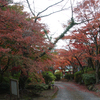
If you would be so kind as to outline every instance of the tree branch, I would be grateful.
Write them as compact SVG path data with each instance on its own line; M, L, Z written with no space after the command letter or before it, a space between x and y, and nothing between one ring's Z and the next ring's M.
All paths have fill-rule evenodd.
M65 31L55 40L53 44L56 44L57 43L59 39L63 38L66 33L76 24L74 23L73 22L73 18L70 20L72 20L71 24L67 27Z
M53 44L55 45L60 39L64 37L65 33L66 35L67 33L73 26L86 22L87 21L83 21L80 23L75 23L73 17L71 19L71 23L70 24L60 36L55 40ZM43 52L39 57L41 57L45 55L46 53L47 52ZM53 49L53 47L49 47L49 49L47 50L49 50ZM88 20L93 20L91 19L90 19ZM36 59L38 58L37 56Z
M35 21L36 23L37 19L44 17L46 17L58 12L69 9L71 7L65 8L63 7L61 10L55 11L46 15L40 16L39 15L47 10L52 7L64 1L65 0L62 0L54 4L49 6L42 11L40 12L36 15L35 14L32 10L29 3L29 0L26 0L29 8L33 16L36 16ZM64 9L63 10L63 8L64 8Z
M31 8L28 0L26 0L29 8L32 14L35 16L35 15L32 10Z
M63 9L65 7L69 0L67 0L65 4L62 8Z
M44 32L47 37L47 38L51 43L51 40L48 35L47 31L44 29Z
M42 13L49 9L49 8L54 6L62 2L63 1L65 0L62 0L54 4L49 6L45 9L37 14L38 17L41 13Z
M35 23L37 20L38 19L44 17L46 17L56 13L64 10L68 10L70 7L63 9L50 13L46 15L41 16L37 16L35 19Z
M40 16L40 18L49 16L55 13L65 10L69 9L70 7L63 9L50 13L46 15Z

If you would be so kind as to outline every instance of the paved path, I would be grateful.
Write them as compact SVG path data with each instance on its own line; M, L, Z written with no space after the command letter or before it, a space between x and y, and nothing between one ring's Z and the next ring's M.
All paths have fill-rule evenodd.
M73 84L71 84L67 82L55 82L55 85L58 86L59 90L57 94L52 100L100 100L100 98L96 96L91 93L86 92L84 91L80 91L78 87Z

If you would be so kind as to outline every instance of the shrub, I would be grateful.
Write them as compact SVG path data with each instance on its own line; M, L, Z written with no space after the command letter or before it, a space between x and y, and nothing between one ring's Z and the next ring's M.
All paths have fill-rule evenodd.
M19 79L19 87L20 89L24 89L25 87L26 81L27 83L28 76L26 75L21 75Z
M40 93L44 90L48 89L48 85L44 84L38 84L34 85L28 85L27 84L26 89L32 90L32 92L34 95Z
M84 74L83 73L82 78L83 80L85 85L88 85L93 84L97 81L96 80L95 74L86 74L88 73Z
M15 74L11 77L14 79L15 79L19 80L21 73L22 72L19 72Z
M27 83L31 83L32 82L32 78L28 77L27 82Z
M61 79L62 73L61 72L57 72L54 74L56 77L56 79L57 81Z
M48 87L48 85L42 83L42 84L29 85L26 86L26 89L35 90L33 89L40 90L38 89L42 90L46 90Z
M56 78L53 74L53 73L49 71L45 71L47 72L43 72L43 77L45 81L46 84L51 84L49 83L56 79Z
M88 73L86 72L90 72L94 71L93 68L86 68L85 67L84 72Z
M74 74L65 74L65 77L63 78L70 80L74 79Z
M0 83L0 93L6 93L10 91L10 84L8 83L2 82L4 83Z
M15 73L17 72L13 73L15 72L12 73L14 74L10 73L9 78L16 79L19 81L19 80L21 73L22 72L19 72Z
M87 71L93 71L93 68L88 68Z
M3 77L3 82L8 83L10 82L10 79L7 77Z
M4 82L5 83L9 83L10 81L9 75L7 76L8 75L3 75L3 77L0 73L0 83Z
M74 76L75 82L80 83L82 83L82 73L83 72L79 71L75 73Z

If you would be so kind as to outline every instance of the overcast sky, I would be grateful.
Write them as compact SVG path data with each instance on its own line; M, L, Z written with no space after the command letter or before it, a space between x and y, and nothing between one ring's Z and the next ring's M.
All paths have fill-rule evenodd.
M48 28L50 31L50 36L51 34L54 38L58 36L62 33L63 33L64 29L62 26L64 25L62 24L66 24L66 26L69 19L70 21L71 17L71 10L70 9L57 13L53 14L47 17L43 17L41 21L46 24L47 24ZM36 14L41 11L45 9L47 7L57 2L62 1L60 0L29 0L30 6L31 4L32 11ZM64 1L56 6L52 7L40 15L43 15L48 14L55 11L60 10L60 8L65 7L65 8L69 8L70 6L70 0L64 0ZM24 3L25 9L25 11L30 12L30 11L27 4L26 0L14 0L12 1L16 2L20 1L23 5ZM57 46L57 48L61 48L61 45L62 47L65 43L61 41L58 41ZM81 1L79 0L71 0L75 2L73 3L74 5L75 6L77 1Z

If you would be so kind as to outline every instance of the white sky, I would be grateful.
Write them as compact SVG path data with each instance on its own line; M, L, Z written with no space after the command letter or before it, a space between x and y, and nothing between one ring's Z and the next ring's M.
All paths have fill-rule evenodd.
M58 36L62 33L63 33L64 29L62 26L62 24L67 24L68 20L72 19L71 18L71 10L70 9L57 13L53 14L47 17L43 17L41 21L46 24L47 24L48 27L50 31L50 36L51 34L54 38ZM62 0L29 0L30 6L31 4L32 12L33 10L36 14L41 11L44 10L44 9L52 4L53 4L57 2ZM63 6L66 4L66 6L65 6L66 8L70 7L70 0L66 0L64 0L62 3L57 5L58 6L52 7L45 12L41 14L44 15L54 11L58 10ZM23 3L25 7L25 11L30 12L30 11L26 2L26 0L14 0L12 1L17 2L19 1ZM57 48L62 48L63 45L65 45L65 42L62 42L60 39L56 45L57 45ZM74 6L75 4L75 0L71 0L74 1ZM79 1L81 0L76 0L76 2ZM68 1L67 5L66 3Z

